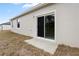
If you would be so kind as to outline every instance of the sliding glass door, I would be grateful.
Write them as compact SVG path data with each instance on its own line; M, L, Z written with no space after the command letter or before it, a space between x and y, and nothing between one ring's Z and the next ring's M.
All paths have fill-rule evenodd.
M54 39L54 15L48 15L46 16L45 17L45 38Z
M40 17L38 17L38 21L37 19L38 23L38 27L37 25L38 31L37 35L40 37L44 37L44 16Z
M36 18L38 19L37 23L39 25L37 26L38 32L37 33L39 37L42 37L50 39L54 39L55 33L54 35L55 29L55 18L54 14L50 14L52 15L47 15Z

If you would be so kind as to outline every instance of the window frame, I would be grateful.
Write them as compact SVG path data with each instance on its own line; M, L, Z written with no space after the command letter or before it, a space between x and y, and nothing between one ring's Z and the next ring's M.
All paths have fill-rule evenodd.
M36 20L38 17L44 16L44 24L45 22L45 16L54 14L55 18L54 22L55 26L54 31L55 29L54 35L54 39L53 40L51 39L45 38L45 31L44 33L44 37L39 37L37 34L37 38L45 40L52 42L56 42L56 10L52 10L54 11L47 13L36 16ZM44 25L44 32L45 30L45 23Z
M17 21L17 28L20 28L20 22L18 18Z

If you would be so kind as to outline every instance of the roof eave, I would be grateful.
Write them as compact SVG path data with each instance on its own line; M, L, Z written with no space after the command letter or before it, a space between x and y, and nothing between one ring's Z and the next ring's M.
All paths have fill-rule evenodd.
M39 4L35 6L34 6L29 10L25 12L24 12L17 16L10 19L11 21L15 19L25 15L33 11L43 7L49 5L53 4L51 3L42 3L44 4Z

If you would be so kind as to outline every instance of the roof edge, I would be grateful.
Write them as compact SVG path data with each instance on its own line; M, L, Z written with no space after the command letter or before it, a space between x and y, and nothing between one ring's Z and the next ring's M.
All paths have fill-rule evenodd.
M15 19L25 15L33 11L41 8L45 6L53 4L54 3L41 3L37 5L32 7L31 9L25 12L21 13L21 14L10 19L11 21Z
M1 24L0 25L10 25L10 22L6 22Z

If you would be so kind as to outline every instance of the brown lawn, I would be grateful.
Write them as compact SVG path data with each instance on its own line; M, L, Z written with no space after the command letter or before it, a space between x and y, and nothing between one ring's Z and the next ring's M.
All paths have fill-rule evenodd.
M28 44L25 42L23 41L25 40L33 38L31 37L18 34L8 31L0 31L0 56L48 56L52 55L44 51L33 46Z
M37 48L33 46L28 44L29 43L24 42L24 40L27 40L33 38L31 37L22 35L14 33L10 31L0 31L0 56L53 56L53 55L48 53L49 52L46 52L43 50ZM73 56L71 55L75 56L73 55L78 56L79 56L79 48L76 48L64 45L59 45L54 54L55 57L56 56Z
M54 54L56 56L79 56L79 48L67 46L62 44L63 45L59 45Z

